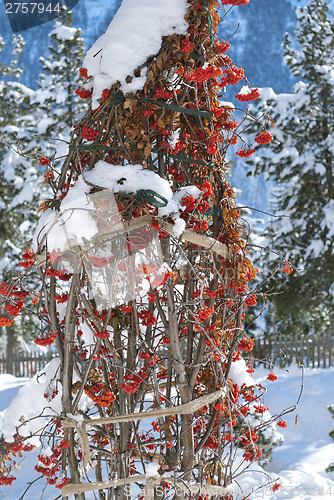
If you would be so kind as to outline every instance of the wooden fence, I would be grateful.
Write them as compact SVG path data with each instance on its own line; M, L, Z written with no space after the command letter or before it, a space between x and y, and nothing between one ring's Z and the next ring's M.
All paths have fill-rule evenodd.
M0 374L11 374L17 377L31 377L35 375L38 371L42 370L47 363L52 359L53 355L52 353L18 353L15 357L7 358L5 354L0 355Z
M325 368L334 365L334 336L329 334L327 335L321 335L309 336L305 335L287 336L279 336L275 338L256 338L253 354L256 361L255 365L262 363L269 359L273 364L281 367L285 367L295 363L301 363L306 367L320 367Z
M295 336L279 336L275 338L256 338L253 353L254 362L255 366L263 363L269 367L268 361L270 361L275 365L282 367L286 367L294 363L301 363L306 367L320 367L324 368L334 366L334 335L319 335L315 336L297 335ZM12 358L6 358L5 354L0 355L0 374L8 373L18 377L32 377L46 365L53 357L52 353L45 354L37 353L20 353Z

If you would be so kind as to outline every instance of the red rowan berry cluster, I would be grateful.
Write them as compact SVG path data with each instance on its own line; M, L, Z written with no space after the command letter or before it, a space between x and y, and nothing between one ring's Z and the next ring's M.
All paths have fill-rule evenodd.
M86 385L84 390L85 394L89 396L95 403L102 407L106 407L110 406L111 402L115 401L115 397L114 393L110 390L108 386L101 382L99 383L91 383Z
M188 38L181 40L181 49L180 47L181 52L185 53L189 53L193 51L194 47L194 45Z
M270 410L269 409L269 408L263 405L259 404L260 405L255 404L253 405L255 412L255 413L262 414L266 411Z
M228 131L231 131L237 128L238 127L238 123L232 120L227 121L222 123L222 128Z
M65 270L61 270L47 269L45 273L47 276L56 277L63 281L68 281L72 278L73 274L69 273L68 274Z
M17 316L24 306L24 302L22 300L18 300L15 304L7 304L4 306L4 310L10 315L13 316Z
M89 78L87 71L87 69L85 68L80 68L79 71L80 75L84 78L86 79Z
M272 381L274 381L278 378L277 375L276 375L272 373L271 373L267 376L267 380Z
M2 327L6 327L11 326L14 320L13 318L8 318L4 316L0 317L0 326Z
M241 68L239 68L234 65L233 65L227 69L223 70L224 76L222 79L221 86L232 85L236 84L241 80L244 78L244 70Z
M246 158L249 157L256 152L256 149L253 149L250 148L246 149L241 149L237 151L236 150L236 155Z
M228 139L228 142L232 145L233 145L237 144L238 140L238 136L236 135L232 136L234 137Z
M103 104L110 95L111 93L112 92L108 89L104 89L102 93L102 102Z
M222 5L236 5L241 6L249 4L250 0L221 0Z
M292 273L293 271L293 269L289 263L285 261L283 267L283 272L287 273L288 274Z
M212 305L210 308L206 306L204 306L196 315L197 318L199 322L202 322L211 317L211 316L214 312L214 308Z
M257 299L256 295L253 294L249 296L248 297L245 302L247 306L253 306L257 304Z
M95 332L95 336L101 338L99 339L104 339L109 338L109 332L105 330L106 331L97 331Z
M170 99L175 96L173 91L166 90L161 88L157 88L155 92L155 97L158 98L166 99Z
M19 263L20 266L25 268L27 269L31 267L34 263L34 256L36 255L28 247L22 255L22 259L24 259L20 262Z
M244 337L241 340L239 343L238 347L243 351L249 351L249 352L253 350L255 343L252 339Z
M195 70L189 78L189 81L194 81L200 83L201 83L205 82L211 78L215 78L220 76L222 72L222 70L212 65L208 66L199 68Z
M58 334L57 330L56 332L50 332L50 333L43 336L41 336L37 337L34 341L35 344L41 346L45 346L52 345L54 341Z
M87 99L91 98L92 94L92 92L91 90L83 89L77 89L75 92L79 97L83 99Z
M213 186L208 181L204 181L201 185L202 186L198 186L199 188L202 192L202 198L205 200L209 198L214 192Z
M243 457L245 461L250 461L250 462L259 460L261 458L262 454L262 450L257 447L259 446L255 445L251 445L250 447L246 449L247 450L243 453Z
M154 111L153 110L149 110L147 109L142 111L143 116L147 118L151 117L154 113Z
M99 134L98 130L95 129L90 127L82 127L82 131L81 132L82 138L87 140L90 141L94 141L97 137Z
M260 134L253 140L259 144L266 144L271 143L269 142L273 140L273 136L268 132L264 132Z
M287 427L287 423L286 421L279 419L281 420L277 421L277 425L282 428L283 428Z
M49 392L43 394L43 397L49 401L49 402L53 400L57 395L60 392L57 390L55 390L49 393Z
M14 480L16 480L16 477L12 476L6 476L4 475L0 477L0 485L11 485Z
M184 212L189 212L193 211L196 205L196 201L194 197L190 195L186 196L181 199L181 204L184 208Z
M39 161L40 165L45 166L49 165L50 161L50 160L43 156L42 156Z
M225 53L231 46L228 42L222 41L217 41L215 44L214 48L216 53L221 54Z
M145 367L144 367L139 371L138 375L134 374L130 375L127 375L124 377L125 383L121 383L120 386L122 390L129 394L134 394L138 390L141 383L141 382L147 378L147 375Z
M254 88L256 89L252 89L249 93L237 94L236 93L235 98L242 102L249 102L249 101L258 99L260 96L260 92L259 94L258 88Z
M161 227L160 223L157 218L152 218L151 225L151 226L154 230L159 231L159 230Z
M133 307L131 305L129 306L121 305L123 306L120 306L121 311L127 313L129 313L133 311Z
M60 457L62 453L62 449L69 447L70 443L65 440L62 440L59 445L54 447L53 451L49 453L42 453L38 455L38 462L35 468L36 471L46 477L48 484L53 485L57 488L61 489L71 480L63 476L59 478L56 477L56 474L60 471L61 467Z
M54 175L52 171L48 171L43 177L44 177L44 181L45 183L49 183L53 181L54 179Z
M241 438L241 443L245 446L250 446L253 444L251 443L256 443L258 440L258 436L254 430L250 430L242 435Z
M147 326L156 324L157 320L153 315L153 314L150 310L144 309L139 312L138 313L138 317L141 321L143 325Z
M53 300L54 300L58 303L65 303L67 300L67 294L65 293L61 294L63 295L56 294L54 295Z

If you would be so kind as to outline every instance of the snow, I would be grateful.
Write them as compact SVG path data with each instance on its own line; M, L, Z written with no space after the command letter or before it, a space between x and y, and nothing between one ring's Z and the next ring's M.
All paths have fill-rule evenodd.
M33 247L36 252L39 245L47 234L47 242L48 250L59 249L63 251L72 246L72 242L76 245L82 245L93 238L98 232L97 224L93 217L96 212L94 208L94 200L98 201L98 193L90 195L91 187L98 187L110 191L109 210L115 205L115 212L116 222L120 222L120 217L117 212L117 208L113 199L113 192L136 193L140 190L153 190L168 202L172 202L173 194L168 182L152 171L145 169L140 165L112 166L101 159L93 169L80 176L61 203L59 213L52 210L45 211L41 217L35 233Z
M159 475L158 471L160 467L161 466L157 463L150 463L146 468L146 477L148 478L155 477L159 477Z
M252 90L251 88L246 85L245 85L239 90L238 94L241 95L246 95L251 94Z
M261 99L264 101L267 101L271 99L275 99L277 96L277 95L271 87L263 87L258 89L261 95ZM281 93L280 95L282 95Z
M267 479L264 473L269 475L273 483L277 482L283 484L276 493L272 492L269 486L254 492L250 495L251 500L258 500L263 498L301 500L323 500L325 495L334 495L334 473L326 473L325 470L333 460L334 454L334 443L328 434L334 426L334 421L326 407L333 403L333 393L332 389L334 372L334 367L324 369L304 368L304 388L298 408L298 418L295 424L297 412L286 414L282 418L287 421L288 427L280 430L286 441L273 452L273 461L263 468L253 463L250 470L238 479L238 483L242 485L243 493L239 493L239 499L249 493ZM275 373L278 377L277 381L269 383L266 379L269 371L262 367L256 368L253 376L256 382L262 382L267 389L264 399L265 406L269 406L272 415L277 415L281 413L282 409L292 407L296 402L301 389L302 379L302 369L294 365L286 369L275 369Z
M253 386L255 383L253 379L247 372L247 367L244 359L242 358L232 362L228 377L234 384L238 384L239 388L244 384L247 386Z
M52 125L54 123L54 119L50 117L46 116L44 116L38 121L37 126L37 131L38 135L43 135L47 133L47 131L48 127Z
M322 225L322 227L327 226L329 230L328 234L327 235L327 239L330 240L334 235L334 200L330 200L323 208L324 218Z
M102 160L97 162L94 168L88 172L84 174L85 179L90 183L96 186L106 189L110 189L116 192L135 193L143 189L148 190L148 189L156 191L160 195L170 201L172 197L172 192L170 187L168 181L162 178L151 170L145 169L140 165L113 166Z
M219 105L222 107L226 108L230 108L234 110L235 109L235 105L231 102L227 101L219 101Z
M187 196L193 196L196 201L199 198L202 192L200 189L195 186L184 186L174 193L172 199L168 203L166 207L159 208L158 212L159 216L167 216L173 213L177 213L179 211L183 211L185 208L180 203L182 199ZM174 232L176 229L174 226ZM179 221L180 226L181 228L181 224Z
M305 252L305 257L309 257L308 256L313 254L313 255L316 259L322 252L324 248L324 244L322 240L320 239L316 239L312 241L311 240L310 246L309 244Z
M83 415L79 414L80 415L75 415L71 413L67 413L67 418L74 420L81 426L81 425L84 421L84 419Z
M14 436L17 432L16 427L20 426L19 431L22 436L29 437L29 443L39 446L40 440L37 434L46 422L46 418L43 415L45 406L48 406L48 414L55 415L61 413L61 396L59 392L52 401L52 411L50 405L44 397L44 393L48 393L50 381L59 376L59 358L53 358L46 366L43 372L38 374L28 381L20 390L7 409L0 413L0 429L6 441L10 442L14 441ZM36 415L41 417L33 419Z
M178 129L172 133L169 137L168 139L168 143L171 149L173 150L176 146L177 142L178 142L180 133L180 129Z
M59 39L65 41L73 39L78 30L69 26L62 25L61 21L57 21L54 29L50 31L49 35L51 38L53 34L54 35Z
M186 226L186 224L184 220L180 218L177 218L175 221L173 228L173 233L176 237L180 237L184 231Z
M33 246L36 252L39 244L47 234L47 244L49 251L56 249L63 251L71 246L72 240L77 244L83 244L84 240L93 238L97 231L97 227L95 222L89 215L89 210L95 209L92 203L87 197L90 188L80 176L76 183L62 202L59 216L54 210L47 210L41 217L35 233Z
M173 193L168 181L162 178L156 173L140 165L111 165L102 160L97 162L93 169L81 175L61 203L59 212L49 209L44 212L39 221L33 240L33 250L37 252L41 243L47 242L48 251L58 249L62 252L74 245L83 245L94 238L98 232L97 222L93 219L96 213L94 202L98 202L98 193L90 194L92 187L102 188L106 194L109 190L110 197L108 210L114 210L115 223L121 224L121 219L114 200L113 193L128 193L135 194L141 190L149 190L153 191L167 202L166 207L159 207L158 212L159 217L172 216L174 220L173 233L177 238L185 231L185 221L178 216L184 209L180 203L183 196L193 196L196 200L203 192L195 186L186 186Z
M23 233L28 232L31 226L31 225L30 221L26 220L24 221L23 221L19 227L20 232Z
M0 374L0 387L1 391L0 406L0 412L6 409L8 405L10 400L15 396L19 387L28 381L28 378L21 378L19 379L9 374Z
M86 84L86 88L93 89L92 102L92 109L97 108L104 89L110 89L112 85L119 81L123 92L134 92L142 89L146 81L146 73L142 72L139 77L134 77L134 71L146 62L148 58L158 52L161 45L162 37L174 34L185 34L188 26L184 18L187 10L187 0L140 0L123 0L120 7L105 33L95 42L88 52L83 62L83 67L87 69L88 75L92 76L92 80ZM129 75L133 77L132 83L127 83L126 79Z
M2 171L4 178L5 182L10 182L14 180L15 178L15 171L20 161L20 156L15 152L11 149L4 154L3 159L3 165L6 165L6 168L3 168Z

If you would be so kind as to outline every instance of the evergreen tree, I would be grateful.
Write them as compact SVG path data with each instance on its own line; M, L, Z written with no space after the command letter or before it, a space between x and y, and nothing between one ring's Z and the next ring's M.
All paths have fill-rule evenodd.
M37 217L38 195L38 172L30 160L36 145L33 135L32 101L34 92L15 80L22 74L22 69L18 65L18 58L24 47L23 37L19 36L13 36L13 51L11 63L7 65L1 64L0 69L0 74L2 78L0 82L0 107L3 111L0 117L0 142L1 146L0 157L0 269L1 281L5 281L8 277L10 272L19 260L19 256L32 234L32 226ZM6 334L6 346L7 356L9 359L18 346L18 336L22 331L22 322L17 319L14 324L1 324L1 335ZM1 38L0 49L3 49L4 44Z
M62 5L60 14L57 18L49 34L49 44L47 58L41 57L42 71L37 82L38 86L35 96L36 109L35 114L35 132L39 140L39 152L43 154L42 164L45 169L44 175L45 180L57 178L60 166L68 151L68 145L74 124L88 107L86 101L80 98L80 87L83 81L78 70L80 68L85 51L81 30L72 26L72 12L66 7Z
M84 56L84 40L80 29L72 27L72 12L63 6L60 14L49 34L50 41L47 58L41 57L42 71L37 82L38 88L36 95L37 113L43 118L38 120L37 127L37 132L48 139L53 138L64 140L69 139L69 132L78 118L87 108L85 102L74 92L82 84L82 79L78 70Z
M31 228L36 224L38 208L41 199L45 197L40 181L43 177L38 159L43 155L49 158L66 154L67 150L65 141L69 138L69 133L74 121L83 111L85 104L74 91L80 83L80 75L77 69L81 62L84 52L84 44L80 30L71 27L72 13L64 7L62 13L55 22L50 34L51 41L47 58L41 58L43 70L38 83L38 90L34 92L15 80L19 78L23 70L18 64L18 59L24 47L23 37L14 35L12 62L8 65L0 65L0 71L4 79L1 83L0 92L1 108L7 112L0 117L0 139L2 144L0 177L1 181L1 227L0 270L3 281L7 280L9 270L18 263L19 256L32 234ZM16 320L12 325L4 326L6 333L7 357L18 347L18 336L32 331L29 318L25 316L25 321ZM47 170L46 177L55 171L55 162L50 163L48 159L42 158L41 163ZM50 142L49 137L60 140ZM1 41L0 49L5 45Z
M1 260L1 271L11 263L15 263L15 259L10 256L15 248L23 247L22 233L26 235L28 225L24 223L26 219L26 215L23 204L32 200L34 192L33 185L36 178L36 170L30 166L30 162L19 152L31 148L27 133L31 119L31 99L33 95L33 91L16 81L22 71L18 66L18 57L25 46L21 36L13 36L13 57L10 65L0 65L0 74L3 79L0 83L0 101L3 112L0 117L0 136L1 146L0 161L1 193L1 230L0 234L1 242L0 256ZM1 39L0 50L4 46Z
M268 225L267 230L269 247L291 261L298 271L294 271L283 262L288 275L281 283L284 293L274 296L275 326L280 332L288 333L293 329L299 332L325 332L333 326L334 266L333 246L334 196L333 164L334 92L333 84L334 68L334 21L330 18L327 0L310 0L308 6L297 8L297 26L294 39L287 33L284 43L284 59L293 77L301 78L294 86L292 94L276 94L270 89L262 89L262 101L258 108L260 114L267 113L276 125L271 131L275 138L270 149L264 150L250 158L249 162L256 165L256 172L265 172L276 184L273 193L273 209L275 214L286 216L273 219ZM273 270L277 264L276 254L270 253L269 270ZM268 289L273 284L269 281Z

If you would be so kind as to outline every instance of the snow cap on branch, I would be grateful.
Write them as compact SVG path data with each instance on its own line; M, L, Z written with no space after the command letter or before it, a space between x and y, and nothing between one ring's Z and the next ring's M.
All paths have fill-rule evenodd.
M142 74L138 77L134 77L134 72L139 66L144 64L148 58L158 52L161 45L162 37L177 34L185 34L188 26L184 18L187 10L187 0L140 0L123 0L121 5L113 20L104 34L96 41L88 52L83 62L83 67L87 69L87 74L93 78L85 87L93 91L92 100L92 108L96 109L99 105L98 101L101 97L104 89L108 89L119 80L121 84L121 89L124 93L138 91L144 87L146 80L146 75ZM126 83L126 78L130 75L134 80L130 83Z

